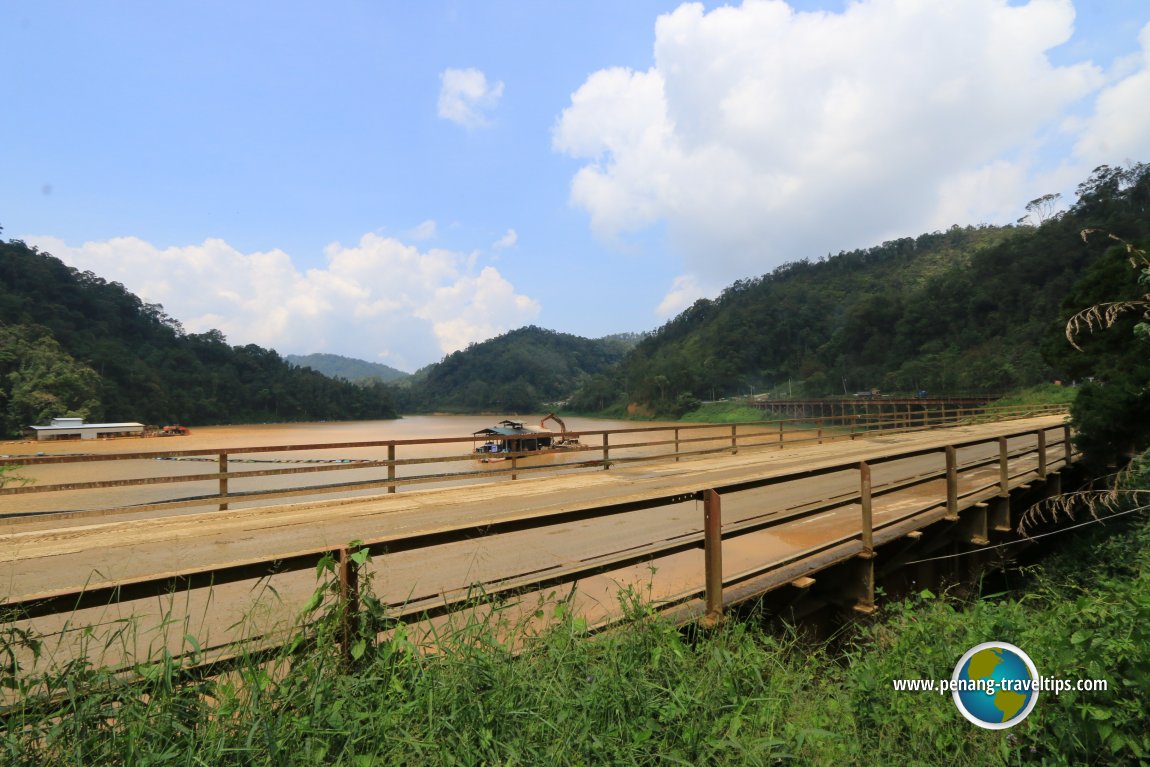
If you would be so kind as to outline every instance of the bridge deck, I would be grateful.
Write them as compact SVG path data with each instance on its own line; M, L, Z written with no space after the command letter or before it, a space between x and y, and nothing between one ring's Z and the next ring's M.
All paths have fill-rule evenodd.
M87 584L126 581L288 555L321 547L341 547L354 540L384 540L417 532L433 533L464 524L497 523L606 504L644 500L881 457L1031 429L1056 429L1064 420L1057 416L900 434L881 434L802 448L745 450L735 455L617 467L604 471L340 500L153 518L104 516L97 521L34 519L10 521L0 528L0 591L12 599L78 590ZM568 568L702 534L702 504L687 502L381 556L373 562L374 588L387 603L430 603L475 583L491 584ZM849 503L814 514L803 513L830 499L858 495L858 474L844 471L733 495L722 503L724 529L771 516L783 523L724 542L724 575L733 576L767 562L796 563L839 542L848 557L858 549L859 505ZM189 596L182 602L179 634L194 633L204 644L221 639L237 624L268 624L290 619L315 585L306 573L285 573L267 581L278 596L269 608L266 590L249 584L219 585L212 596ZM656 578L650 566L632 563L579 581L580 608L595 620L616 611L619 587L640 584L656 601L700 590L703 552L697 547L659 559ZM914 513L924 526L937 517L921 513L946 499L937 484L916 486L875 506L876 537ZM875 487L938 470L939 455L882 464L875 472ZM86 622L112 624L125 615L172 611L172 605L129 604L105 606L85 617ZM37 618L40 631L60 630L63 617ZM973 472L962 481L978 484Z

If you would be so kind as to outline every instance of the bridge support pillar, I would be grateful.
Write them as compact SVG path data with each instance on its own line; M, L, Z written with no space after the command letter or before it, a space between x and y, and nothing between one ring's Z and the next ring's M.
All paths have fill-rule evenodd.
M990 518L992 529L997 532L1008 532L1012 530L1012 516L1010 499L1004 498L997 498L992 501L990 508Z
M856 612L869 615L875 611L875 580L874 557L873 552L863 552L851 565L852 571L848 593L853 602L852 609Z
M979 503L967 509L962 510L959 520L959 537L961 541L976 545L985 545L989 543L988 526L988 508L986 504ZM1009 499L995 499L997 507L1002 500L1009 506Z

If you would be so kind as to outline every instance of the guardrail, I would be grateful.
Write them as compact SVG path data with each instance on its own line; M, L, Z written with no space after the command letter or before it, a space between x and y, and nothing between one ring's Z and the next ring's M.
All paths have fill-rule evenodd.
M209 482L218 488L217 492L135 504L83 510L58 509L25 513L15 512L0 514L0 518L47 514L92 515L126 511L143 512L214 505L218 510L227 510L230 504L383 489L392 494L404 486L501 478L518 479L520 475L609 468L614 465L738 452L742 449L778 447L853 438L872 431L902 432L968 423L1066 413L1063 405L959 408L867 414L845 414L814 419L794 419L745 422L726 425L697 424L570 432L566 435L599 442L546 454L556 458L575 456L576 460L538 464L539 453L511 453L502 466L399 476L399 468L464 462L474 466L478 456L472 452L457 455L398 458L399 450L417 452L432 445L475 443L474 437L390 440L212 449L201 449L56 456L14 456L0 459L4 465L27 466L138 460L214 461L217 471L188 474L63 483L19 485L0 489L0 497ZM239 455L387 448L386 460L265 459L260 462L305 463L294 467L235 472L231 464L246 460ZM234 482L284 476L373 470L384 470L386 476L363 480L304 485L287 489L252 489L236 492ZM650 435L653 439L630 441L636 435Z
M997 436L956 441L941 447L886 452L866 461L849 461L731 483L629 498L626 502L599 504L550 512L528 511L475 523L459 523L430 532L387 534L338 548L319 548L273 557L194 568L158 576L89 584L86 588L25 595L0 603L11 619L25 620L231 583L258 580L282 573L314 569L327 556L337 560L344 624L343 650L349 653L355 614L359 608L359 571L366 554L379 557L490 536L537 529L691 501L703 501L704 517L699 532L583 561L560 563L542 573L507 578L483 588L484 600L577 583L581 578L703 547L705 561L701 586L662 599L664 607L679 606L701 600L707 620L717 621L733 593L742 598L767 590L761 578L770 574L778 581L856 556L870 557L881 541L942 519L957 520L959 509L983 498L1008 496L1013 488L1069 466L1075 460L1068 426L1021 430ZM793 561L767 562L741 573L723 576L723 541L795 521L804 517L854 503L860 507L858 528L807 551ZM842 472L858 472L858 491L809 504L785 516L757 517L722 526L722 498L729 495ZM945 482L945 497L936 496L915 510L876 526L873 517L874 499L940 480ZM421 620L444 615L476 599L469 589L419 601L385 605L391 618ZM872 467L925 456L939 456L936 467L877 487L872 482ZM202 650L214 654L213 663L241 652L227 643ZM989 447L989 457L973 457L960 464L958 450ZM960 474L993 468L986 480L960 482ZM264 636L254 640L272 646L276 638Z

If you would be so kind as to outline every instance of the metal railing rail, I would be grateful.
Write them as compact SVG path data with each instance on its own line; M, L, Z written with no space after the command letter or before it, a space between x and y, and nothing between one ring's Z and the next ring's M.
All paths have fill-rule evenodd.
M396 468L430 464L475 463L476 454L397 458L397 449L474 442L472 437L391 440L101 454L49 456L13 456L0 459L5 465L26 466L133 460L215 459L216 472L65 483L18 485L0 489L0 497L215 481L218 492L118 507L0 514L0 519L62 514L70 517L128 511L139 512L212 505L224 510L234 503L381 489L393 494L406 485L504 478L516 479L522 474L552 474L583 469L608 469L613 465L731 453L744 449L794 446L855 437L870 432L898 433L958 424L1066 413L1066 406L1046 405L1022 407L955 409L936 418L908 419L900 413L864 417L857 414L819 418L758 421L725 425L695 424L570 432L579 438L598 437L601 444L547 453L554 456L575 455L577 460L539 465L523 464L538 453L512 453L500 467L399 476ZM344 460L284 468L237 471L231 469L232 456L372 448L387 447L387 460ZM236 490L232 482L258 478L365 470L386 468L386 478L304 485L286 489ZM612 437L638 434L667 435L671 438L632 442L612 442ZM668 448L645 454L633 454L637 449ZM687 437L704 430L722 433ZM599 454L598 458L577 458L586 454Z

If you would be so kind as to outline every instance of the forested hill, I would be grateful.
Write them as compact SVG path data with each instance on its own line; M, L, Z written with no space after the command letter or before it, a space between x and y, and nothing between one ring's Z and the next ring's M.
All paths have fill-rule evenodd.
M332 378L341 378L354 382L376 380L387 383L407 378L410 374L380 363L374 363L354 358L328 353L315 353L306 355L286 355L285 360L295 365L310 368Z
M52 416L75 415L102 420L192 424L329 419L395 418L390 394L384 385L359 386L326 377L310 369L290 365L275 352L255 345L231 346L218 330L190 335L158 305L146 304L119 284L70 267L54 257L17 241L0 241L0 435L11 436L30 424L43 423Z
M1150 234L1150 165L1100 168L1078 188L1079 198L1067 213L1041 221L1050 200L1036 200L1028 208L1032 219L1019 227L969 227L897 240L819 260L786 264L768 275L735 283L714 300L701 300L642 341L617 368L588 381L571 403L575 409L594 412L635 402L650 412L671 415L689 408L696 400L755 392L815 396L837 395L876 388L886 391L997 392L1066 375L1057 357L1043 357L1043 341L1060 332L1063 302L1091 264L1114 243L1103 236L1084 241L1079 232L1090 227L1134 241Z
M403 412L439 411L519 413L538 412L570 396L580 383L618 363L639 338L633 334L622 334L600 339L590 339L528 325L448 355L441 361L420 370L409 379L410 387L395 390L398 404Z

